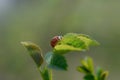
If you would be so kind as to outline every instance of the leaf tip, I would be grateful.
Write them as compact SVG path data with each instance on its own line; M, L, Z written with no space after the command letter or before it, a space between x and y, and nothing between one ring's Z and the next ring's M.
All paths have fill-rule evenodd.
M25 42L20 42L23 46L30 50L40 50L39 46L32 42L28 41L23 41Z
M41 50L38 45L35 44L29 41L25 42L21 42L22 45L29 51L30 55L33 59L39 68L41 66L44 60L42 54Z
M104 71L101 75L101 78L104 79L108 77L109 72L108 71Z

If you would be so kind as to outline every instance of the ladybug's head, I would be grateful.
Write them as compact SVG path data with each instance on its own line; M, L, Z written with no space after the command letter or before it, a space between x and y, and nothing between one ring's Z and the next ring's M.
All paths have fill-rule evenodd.
M62 36L56 36L54 37L53 37L50 43L53 48L62 38Z

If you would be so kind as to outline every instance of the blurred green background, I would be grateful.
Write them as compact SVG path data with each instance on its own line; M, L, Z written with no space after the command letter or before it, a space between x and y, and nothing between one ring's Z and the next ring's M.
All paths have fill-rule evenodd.
M120 1L118 0L0 0L0 80L41 80L41 75L40 77L39 73L35 64L29 55L27 51L20 43L22 41L31 41L36 43L39 44L43 50L44 54L52 49L49 44L50 41L53 36L58 35L63 35L68 32L81 33L89 35L96 40L101 43L101 45L97 47L92 47L89 51L80 53L70 53L66 55L67 60L69 65L68 71L53 71L53 79L56 80L82 80L83 75L76 71L76 66L80 65L79 61L87 55L93 57L95 64L95 66L100 66L107 70L110 72L108 80L119 80L120 68L119 70L120 64L120 41L120 4L119 6Z

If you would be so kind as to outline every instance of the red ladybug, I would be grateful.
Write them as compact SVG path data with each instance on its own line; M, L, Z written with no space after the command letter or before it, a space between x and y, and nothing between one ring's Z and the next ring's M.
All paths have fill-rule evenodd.
M50 43L53 48L62 38L62 36L56 36L54 37L53 37Z

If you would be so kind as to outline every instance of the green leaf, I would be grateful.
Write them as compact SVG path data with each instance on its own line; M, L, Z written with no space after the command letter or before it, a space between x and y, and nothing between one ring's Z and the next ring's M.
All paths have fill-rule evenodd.
M78 66L77 69L78 71L86 74L89 74L90 72L86 67L82 66Z
M87 35L83 34L79 34L79 38L84 41L86 46L87 46L88 49L89 47L90 46L95 46L100 44L98 42Z
M21 42L22 45L25 46L30 54L30 55L36 64L38 68L40 67L43 62L43 57L40 49L39 46L38 46L35 44L31 42Z
M48 65L48 67L55 69L66 70L67 70L68 65L67 64L65 57L59 54L53 53L54 52L50 52L46 54L45 59Z
M99 67L97 69L97 79L100 80L101 80L101 75L103 71L103 69Z
M50 71L46 68L42 68L44 69L40 70L41 75L43 79L44 80L52 80L52 78L50 77L53 77L49 74L52 74L48 72Z
M92 45L97 45L98 43L98 42L83 34L69 33L67 33L67 34L63 36L63 37L57 44L54 48L54 53L58 53L62 54L66 53L70 51L84 51L90 48L88 47Z
M94 71L94 66L93 61L91 57L86 57L85 59L88 65L88 67L91 73L95 72Z
M94 75L90 74L86 74L88 75L85 75L84 80L95 80L95 79Z
M89 70L89 66L86 60L86 59L82 60L81 59L81 64L86 68Z
M105 80L107 77L109 73L108 71L104 71L101 75L101 80Z
M102 68L98 68L97 71L97 79L100 80L105 80L108 75L108 71L104 71Z
M83 51L83 49L77 48L67 45L66 45L62 44L64 45L59 45L55 46L54 51L53 49L54 53L64 54L71 51Z
M82 68L78 70L81 71L79 70L84 69L84 72L89 74L89 73L93 74L94 70L93 62L92 58L88 57L87 57L83 60L81 60L81 62L82 66L79 68Z

